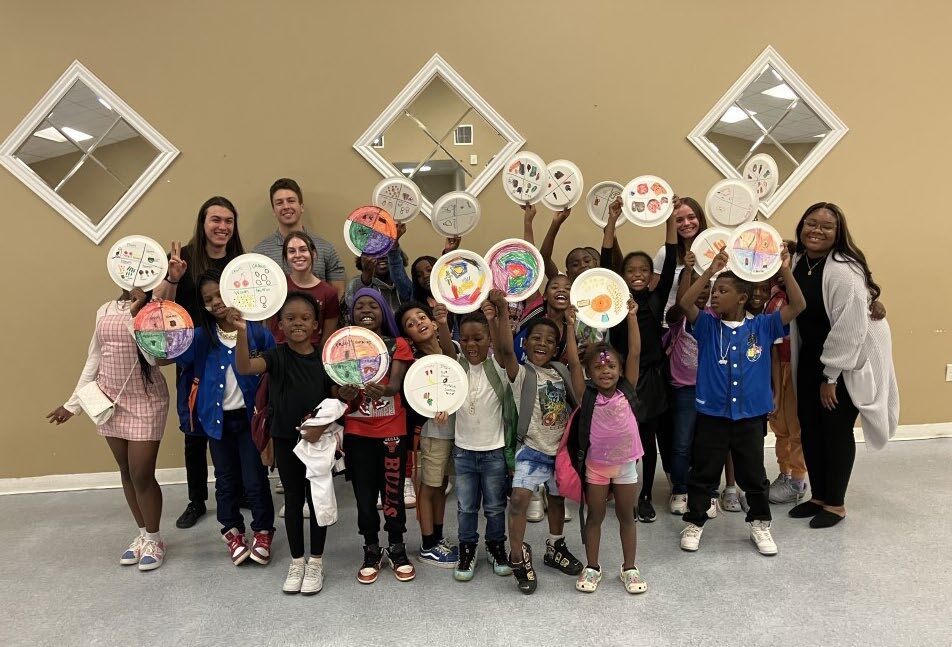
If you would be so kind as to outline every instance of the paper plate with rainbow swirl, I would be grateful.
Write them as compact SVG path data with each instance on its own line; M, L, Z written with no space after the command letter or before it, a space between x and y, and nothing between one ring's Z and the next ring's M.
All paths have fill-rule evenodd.
M362 255L377 258L386 255L396 243L397 239L396 223L390 213L380 207L371 205L357 208L348 216L344 223L343 234L345 243L352 253L358 256Z
M386 376L390 365L390 358L386 344L377 334L365 328L357 326L349 326L337 330L328 339L322 350L322 359L328 376L337 384L342 386L349 385L361 387L367 384L379 382Z
M458 314L464 314L478 310L492 286L492 274L488 265L483 257L471 251L460 249L445 254L438 259L432 268L430 278L431 293L436 300L445 305L449 311Z
M572 284L570 292L570 301L577 309L578 321L597 330L605 330L622 322L628 314L627 302L630 297L630 291L622 277L614 271L604 268L592 268L579 275Z
M504 291L507 302L520 302L534 295L541 287L544 277L544 260L536 247L522 239L505 239L494 245L487 253L485 258L492 275L492 287Z

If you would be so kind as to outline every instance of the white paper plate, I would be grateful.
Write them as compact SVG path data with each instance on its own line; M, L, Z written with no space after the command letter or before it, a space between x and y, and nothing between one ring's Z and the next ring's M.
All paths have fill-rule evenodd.
M623 189L623 213L634 224L644 227L653 227L664 223L674 211L674 192L670 185L662 178L652 175L643 175L633 179Z
M476 226L479 220L481 212L480 205L477 199L470 194L463 191L457 191L443 195L434 203L430 218L433 228L441 235L447 237L461 237L472 231Z
M248 321L263 321L276 314L283 304L287 295L287 278L280 266L271 259L261 254L249 253L238 256L228 263L222 273L220 284L221 297L226 306L236 308Z
M601 228L606 226L609 215L609 208L612 202L624 193L624 188L620 183L612 181L603 181L594 185L589 191L586 197L586 204L587 212L591 220ZM628 222L627 218L621 217L616 224L616 229Z
M759 221L745 224L734 230L728 244L728 253L730 257L730 270L740 278L753 282L760 282L769 279L779 270L782 263L781 253L784 243L779 233L768 224Z
M374 188L372 195L372 203L388 212L396 222L401 223L409 222L417 216L421 210L422 200L421 192L415 183L405 178L399 177L383 178Z
M765 153L761 153L751 157L745 165L742 174L745 180L751 183L757 197L761 200L769 198L777 188L779 183L779 172L777 163L773 157Z
M168 273L168 260L164 249L157 241L145 236L133 235L122 238L111 247L107 256L107 270L110 277L118 286L125 290L131 290L137 287L147 292L159 286Z
M377 334L365 328L357 326L349 326L337 330L329 338L322 351L322 359L328 376L339 385L352 385L361 387L366 384L380 382L387 374L390 364L390 357L386 344Z
M343 235L345 243L350 251L357 256L365 255L376 258L385 256L396 243L397 237L396 224L391 214L380 207L372 205L359 207L349 214L343 225Z
M503 240L497 243L486 253L485 260L491 271L493 287L505 292L507 302L520 302L534 295L541 287L544 277L544 261L539 250L525 240L513 238Z
M459 362L445 355L428 355L414 361L406 373L403 383L406 402L420 415L431 418L442 412L452 414L462 407L468 394L469 386L467 374Z
M506 195L519 205L535 204L542 200L548 181L548 177L545 163L537 154L527 151L522 151L513 156L504 166L503 182Z
M579 275L572 284L570 292L570 301L578 310L577 317L580 322L594 329L603 330L613 327L624 320L628 313L627 303L630 296L630 290L622 277L609 269L601 268L592 268Z
M697 235L692 243L690 250L695 256L696 260L694 269L700 276L711 264L715 256L728 245L732 233L729 229L718 227L710 227Z
M584 182L580 169L573 163L567 160L560 159L549 163L546 168L548 177L546 192L542 199L543 203L552 210L557 211L573 207L583 198Z
M705 203L705 212L708 218L716 224L725 227L733 228L753 220L757 213L759 202L751 184L744 180L734 179L724 179L714 185L708 192Z
M161 359L172 359L181 355L190 347L194 336L194 327L191 317L183 307L172 301L155 300L148 303L140 310L133 322L136 343L143 352Z
M458 314L465 314L479 309L492 286L492 273L484 258L471 251L460 249L446 253L438 259L431 270L430 279L431 293L436 300L446 306L449 311Z

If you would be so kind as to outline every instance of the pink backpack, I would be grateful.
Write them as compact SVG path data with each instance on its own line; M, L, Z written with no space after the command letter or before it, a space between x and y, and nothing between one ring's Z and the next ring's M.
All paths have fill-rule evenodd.
M583 488L580 476L573 465L568 453L567 443L573 419L577 414L578 408L570 416L558 448L555 460L555 475L557 485L560 495L578 503L582 503L583 493Z

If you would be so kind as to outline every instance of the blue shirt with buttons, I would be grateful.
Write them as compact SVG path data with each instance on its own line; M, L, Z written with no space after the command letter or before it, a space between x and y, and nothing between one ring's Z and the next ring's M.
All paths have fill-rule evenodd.
M771 379L771 348L774 341L784 336L785 329L779 311L766 315L749 316L734 329L712 314L701 311L694 324L694 334L698 344L698 367L696 389L696 410L703 414L737 420L768 415L773 409Z

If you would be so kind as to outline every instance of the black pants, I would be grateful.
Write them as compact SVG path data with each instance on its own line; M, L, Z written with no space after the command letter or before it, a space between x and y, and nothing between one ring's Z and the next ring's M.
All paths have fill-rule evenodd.
M280 478L284 487L285 509L285 525L292 559L304 557L304 525L303 508L306 501L310 511L309 523L310 535L310 554L316 556L323 555L328 527L318 525L312 500L310 483L306 476L306 467L293 451L298 439L273 438L273 448Z
M184 448L187 483L189 501L195 503L204 503L208 498L207 478L208 480L207 454L208 438L204 434L196 435L185 433L184 438Z
M683 516L684 521L700 526L708 519L707 512L711 504L711 492L717 488L728 453L732 455L737 483L746 494L749 509L745 521L771 520L768 498L769 485L764 466L764 416L735 420L698 413L696 429L692 447L692 459L688 482L688 510Z
M384 517L384 529L388 534L389 544L402 543L406 527L406 515L404 499L404 484L408 448L406 435L392 437L384 439L345 434L344 439L345 462L348 480L352 482L358 509L358 531L363 537L366 545L375 545L379 543L380 518L376 505L378 494L381 498Z
M658 456L660 454L664 471L670 473L671 469L672 437L670 415L666 412L638 423L640 437L644 451L642 459L642 484L640 498L650 500L652 496L652 489L656 471Z
M806 367L801 364L797 378L797 409L801 432L801 440L810 483L812 497L830 506L843 506L856 452L853 430L858 414L841 377L837 384L836 393L838 403L832 411L825 409L819 400L820 385L825 382L821 369L816 366Z

